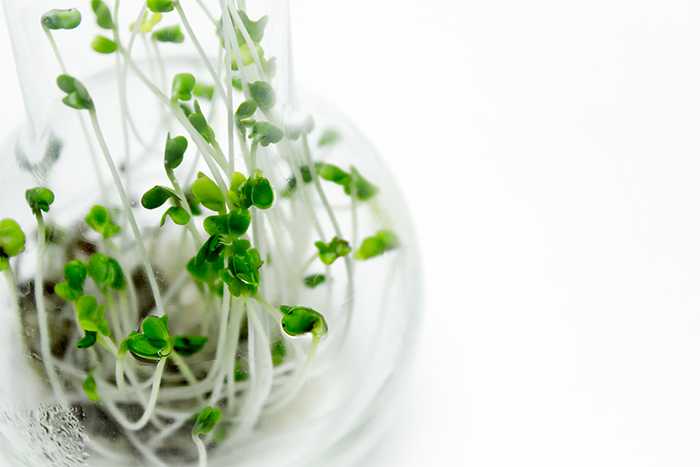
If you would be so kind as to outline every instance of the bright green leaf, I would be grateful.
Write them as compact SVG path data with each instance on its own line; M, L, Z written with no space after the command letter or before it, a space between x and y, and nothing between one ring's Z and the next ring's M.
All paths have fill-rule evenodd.
M81 22L81 13L75 8L65 10L53 9L45 13L41 18L41 22L43 26L49 29L54 30L64 29L68 30L76 28Z
M114 53L117 49L117 44L113 41L102 36L96 36L92 43L92 48L97 52L103 54L109 54Z
M176 25L163 28L153 32L152 36L153 40L160 42L167 43L180 43L184 42L185 38L180 29L179 25Z
M54 201L54 195L52 191L48 189L40 187L38 187L31 189L25 191L25 198L34 215L40 215L41 211L46 212L50 211L50 206Z

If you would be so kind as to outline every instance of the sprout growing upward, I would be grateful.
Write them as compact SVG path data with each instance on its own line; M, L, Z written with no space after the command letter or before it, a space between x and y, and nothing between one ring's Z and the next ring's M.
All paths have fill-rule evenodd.
M12 290L33 291L15 294L13 305L23 329L36 327L20 337L27 353L41 362L41 381L47 381L58 405L85 407L85 425L106 424L114 447L135 463L165 465L174 445L190 463L196 446L200 466L206 466L208 451L228 454L227 437L243 443L291 404L298 404L305 383L325 371L312 372L317 352L330 364L345 344L355 310L355 279L358 262L377 257L368 265L380 265L400 243L384 210L380 189L342 155L345 140L339 130L326 130L321 136L311 115L290 115L290 92L277 64L270 51L277 50L266 27L280 22L273 16L248 17L245 2L221 1L218 13L199 0L182 6L180 0L149 0L120 28L120 1L91 0L91 27L102 31L82 47L102 64L114 61L116 87L109 89L110 82L72 74L62 61L51 31L75 29L83 19L77 9L50 10L40 20L62 70L55 83L63 93L61 109L83 122L93 161L102 198L66 196L42 186L27 190L24 196L37 224L34 277L13 277L12 267L22 272L26 237L13 219L0 220L0 267ZM197 65L162 58L163 42L197 50ZM198 8L209 21L206 28L195 29L189 19L189 8ZM156 25L168 11L177 24ZM102 130L112 131L115 110L119 138ZM66 154L73 150L73 139L65 135ZM158 101L155 110L142 90ZM111 182L98 179L108 169ZM220 50L205 50L206 44L215 44Z

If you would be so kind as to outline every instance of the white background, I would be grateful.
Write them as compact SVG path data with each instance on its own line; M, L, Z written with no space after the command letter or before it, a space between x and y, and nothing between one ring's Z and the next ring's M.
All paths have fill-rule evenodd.
M404 393L401 413L380 445L359 464L366 467L461 466L596 466L700 466L700 268L700 131L700 2L486 0L482 1L291 0L297 81L333 102L377 145L405 193L422 245L426 290L423 326L415 367ZM20 102L5 28L0 28L2 137L12 130Z

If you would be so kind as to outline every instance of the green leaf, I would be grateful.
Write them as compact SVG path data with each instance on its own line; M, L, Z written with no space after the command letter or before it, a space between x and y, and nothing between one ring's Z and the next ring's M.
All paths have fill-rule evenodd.
M282 328L288 335L293 336L309 333L313 334L317 338L322 336L327 330L327 325L325 319L321 314L310 308L304 307L292 307L284 306L280 308L285 316L281 319Z
M337 259L347 255L351 252L351 248L348 242L337 237L334 237L330 243L326 245L323 241L314 242L319 251L319 257L322 262L327 265L331 265Z
M97 52L103 54L109 54L113 53L117 50L117 46L115 42L102 36L96 36L92 43L92 48Z
M84 262L79 259L75 259L66 263L63 270L64 277L66 278L67 282L71 288L82 291L87 274L87 268Z
M238 91L242 91L243 89L241 80L236 78L232 78L232 87L238 90Z
M141 326L143 334L144 335L151 340L162 341L170 341L170 335L168 329L168 319L166 314L162 317L146 317L143 321Z
M252 100L246 100L241 103L237 109L235 113L236 123L241 134L245 134L246 133L244 125L241 121L250 117L254 114L257 109L257 104Z
M0 272L4 270L9 266L9 262L7 257L3 256L0 255Z
M196 82L194 76L189 73L181 73L175 75L173 79L171 96L182 101L189 101L192 97L191 93L195 86Z
M57 83L60 89L67 93L67 95L62 101L69 107L79 110L92 110L94 106L93 102L84 86L79 81L72 77L64 74L58 76Z
M247 43L244 43L239 46L241 56L241 60L244 67L252 64L255 60L254 56L249 47ZM256 43L255 46L255 52L259 58L264 56L264 50L260 45ZM232 60L231 66L232 70L237 71L239 68L237 60Z
M341 134L337 131L333 129L326 129L322 134L318 142L318 146L320 147L333 145L339 142L342 138Z
M355 253L355 258L359 260L366 260L380 255L399 246L399 240L396 234L388 230L381 230L373 237L369 237L363 240L361 247Z
M183 208L179 206L172 206L166 210L161 219L160 225L163 226L168 216L172 219L175 224L183 226L187 224L190 220L190 214Z
M243 10L238 10L238 13L242 21L247 32L254 43L260 43L264 35L264 31L268 21L267 15L262 16L258 21L252 21ZM236 28L236 34L239 45L245 43L245 39L240 31Z
M192 91L194 95L208 100L212 100L214 92L214 86L207 86L197 83Z
M83 383L82 386L85 392L90 399L95 402L99 402L99 398L96 391L96 383L93 374L95 368L93 367L90 371L87 377Z
M227 221L228 232L232 237L237 238L245 234L247 231L251 223L251 215L248 209L242 207L232 209L228 215L228 223Z
M162 14L158 13L153 13L149 19L147 11L143 16L143 20L140 23L139 32L143 33L147 33L151 32L154 26L162 20ZM133 30L134 24L133 22L130 26L130 31Z
M149 210L155 209L161 207L168 199L173 198L180 200L180 199L174 191L164 186L155 186L144 194L141 199L141 203L143 207Z
M250 93L252 98L261 109L265 110L269 110L273 108L276 102L276 95L274 90L270 84L264 81L257 81L250 84L249 87Z
M93 279L100 290L104 290L112 284L116 277L117 271L114 266L110 266L110 258L100 253L94 253L89 259L87 265L87 275Z
M189 357L200 351L207 342L209 338L196 335L180 335L173 338L173 345L174 351L184 357Z
M119 353L122 354L127 350L136 356L148 360L157 360L169 356L172 351L173 346L168 329L168 321L167 314L160 318L150 316L145 318L141 325L142 333L132 332L121 342Z
M351 176L347 173L341 169L336 166L329 164L321 164L317 166L317 172L320 177L326 180L337 184L343 186L349 186L352 180Z
M19 225L12 219L7 218L0 221L0 257L6 258L15 256L24 251L26 238Z
M170 134L169 132L166 138L166 142L164 158L165 166L171 169L177 168L181 163L188 146L188 140L183 136L177 136L174 138L170 138Z
M34 215L40 215L41 211L46 212L50 211L50 206L54 201L54 195L52 191L48 189L40 187L38 187L31 189L25 191L25 198Z
M326 279L325 274L312 274L304 277L304 285L307 287L312 289L324 283Z
M64 29L68 30L76 28L81 22L81 14L76 8L64 9L66 10L53 9L45 13L41 18L42 26L52 30Z
M95 13L97 18L97 23L101 28L106 29L113 29L114 27L110 10L101 0L92 0L91 5L92 5L92 9Z
M370 183L363 177L360 174L355 168L351 166L351 171L352 177L356 187L357 196L358 200L365 201L375 196L378 191L378 188ZM344 188L346 194L350 195L352 192L352 188L351 184L347 184Z
M210 216L204 219L203 226L206 232L211 236L222 234L228 234L228 215L217 215L215 216Z
M147 5L148 9L155 13L163 13L172 11L175 8L171 0L147 0Z
M277 68L276 61L276 57L272 57L269 59L261 58L261 63L265 74L268 80L272 80L276 73Z
M120 266L116 260L112 258L108 258L109 276L113 278L109 286L116 290L125 290L126 284L124 277L123 272Z
M248 379L248 373L247 369L245 369L241 363L237 362L234 368L234 381L236 382L240 382L244 381Z
M281 141L284 136L284 132L279 128L267 122L254 122L253 130L249 136L249 138L258 138L261 146L266 147L270 144L275 144Z
M192 188L193 193L200 201L203 206L209 209L217 212L223 210L225 206L225 199L219 187L209 178L201 172L199 172L197 180L193 183Z
M54 292L65 301L76 301L82 296L83 292L82 287L78 288L73 288L67 281L56 284L54 287Z
M95 205L91 209L90 213L85 218L86 223L96 232L102 234L105 239L120 232L120 227L111 221L109 211L105 208L99 205Z
M257 288L260 283L260 274L258 270L263 264L256 249L251 249L247 251L238 251L230 258L230 270L237 279L244 283L251 293L257 293Z
M203 114L198 112L194 112L188 116L188 120L192 125L205 140L208 143L212 143L211 142L215 137L213 130L208 124L206 119Z
M185 38L180 29L179 24L174 26L166 27L153 32L152 36L153 40L160 42L169 43L180 43L184 42Z
M105 308L106 308L104 304L98 307L97 301L93 295L83 295L77 302L76 308L77 307L79 318L79 323L82 328L87 331L98 332L108 337L110 334L109 326L104 316Z
M282 364L284 360L286 353L286 349L285 345L284 340L281 339L270 345L273 366L278 366Z
M194 263L196 267L200 267L205 261L212 262L217 262L221 252L225 246L221 242L219 235L211 235L205 242L200 249L195 257L195 261Z
M196 259L194 256L186 265L186 269L191 276L198 282L209 284L212 287L220 278L218 271L224 268L222 257L218 257L215 262L208 262L204 261L198 265L194 264Z
M85 331L85 336L76 343L76 347L79 349L83 349L91 347L96 343L97 337L97 333L92 331Z
M208 406L204 408L197 418L193 430L192 435L195 436L208 433L219 423L222 417L222 414L220 410Z

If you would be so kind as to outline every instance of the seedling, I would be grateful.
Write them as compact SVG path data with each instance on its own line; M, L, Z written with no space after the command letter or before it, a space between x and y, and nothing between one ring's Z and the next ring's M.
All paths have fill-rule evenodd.
M88 142L97 141L96 160L112 176L101 200L89 200L71 226L59 214L82 205L62 191L53 192L43 185L26 190L25 199L36 221L37 237L28 239L18 224L10 219L0 220L0 267L13 290L33 290L32 300L14 298L13 306L19 317L29 314L22 307L35 307L35 333L24 333L21 342L34 350L57 404L89 407L84 417L96 417L114 433L114 445L142 457L139 462L166 466L169 446L175 445L204 466L209 452L221 450L230 438L244 443L264 418L284 414L298 399L312 373L317 353L327 352L326 364L344 344L355 308L355 269L359 260L380 263L401 245L382 209L380 189L355 167L335 155L345 142L339 130L318 131L311 115L288 123L287 88L280 88L276 58L267 53L269 16L249 17L244 2L221 1L218 17L198 1L185 8L200 8L211 21L207 28L194 29L178 0L150 0L122 30L118 2L91 0L91 26L100 32L84 47L97 58L128 69L130 80L119 67L113 93L118 102L124 147L113 154L98 117L112 109L101 101L102 91L91 96L89 76L73 76L62 60L51 31L75 29L83 18L77 9L51 10L39 18L62 71L55 81L69 112L91 123ZM158 49L183 43L199 53L199 66L186 68L164 62ZM29 241L37 261L33 278L18 279L13 275ZM146 140L133 122L136 111L153 118L158 144ZM133 79L158 101L158 109L126 99ZM141 172L139 157L158 161L158 174ZM146 67L131 51L141 46L155 55ZM204 50L202 44L220 44L221 50ZM57 352L56 335L64 346ZM162 19L173 20L156 28Z

